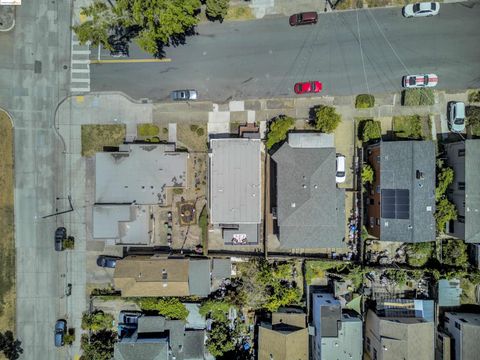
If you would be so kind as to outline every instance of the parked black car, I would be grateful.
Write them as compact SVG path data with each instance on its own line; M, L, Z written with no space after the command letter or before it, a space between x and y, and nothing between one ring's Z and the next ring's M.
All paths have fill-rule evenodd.
M111 268L115 268L117 259L118 261L122 257L104 255L100 255L97 259L97 265L101 267Z
M66 239L67 235L67 232L65 227L60 227L56 229L55 234L55 250L58 251L62 251L63 249L63 240Z
M66 321L61 319L56 321L55 328L55 336L54 341L55 347L60 347L64 345L64 336L66 332Z

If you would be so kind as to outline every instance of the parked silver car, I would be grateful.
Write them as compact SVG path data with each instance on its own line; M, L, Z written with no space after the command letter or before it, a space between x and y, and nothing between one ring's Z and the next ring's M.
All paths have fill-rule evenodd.
M448 117L450 130L453 132L461 132L465 130L465 104L462 102L454 102L456 101L448 103Z
M197 100L198 96L198 94L196 90L176 90L171 92L171 99L174 101L182 101L193 100Z

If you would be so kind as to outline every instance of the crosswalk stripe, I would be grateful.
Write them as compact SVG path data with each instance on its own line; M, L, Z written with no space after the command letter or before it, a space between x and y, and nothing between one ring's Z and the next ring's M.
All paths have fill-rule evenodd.
M71 68L71 72L74 73L90 73L90 69L88 68Z
M72 64L90 64L90 60L89 59L87 60L81 59L83 60L73 59L72 60Z
M90 50L74 50L73 49L72 54L77 55L77 54L80 55L80 54L85 55L90 55Z

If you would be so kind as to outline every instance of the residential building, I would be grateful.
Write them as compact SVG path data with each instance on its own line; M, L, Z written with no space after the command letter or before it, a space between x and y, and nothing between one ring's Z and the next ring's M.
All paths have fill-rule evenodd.
M440 279L437 284L437 305L440 307L457 307L461 305L461 298L462 290L461 285L459 279L449 279L451 280L444 279Z
M262 322L258 330L258 360L309 360L308 351L309 335L306 326L306 316L303 312L293 309L280 309L279 312L273 313L271 323Z
M444 333L450 337L451 358L455 360L463 360L478 359L480 355L480 314L468 313L446 312L444 315Z
M445 149L447 157L447 165L454 170L454 179L448 190L447 195L450 200L455 204L458 214L457 219L449 224L448 233L468 243L476 244L480 242L480 210L480 176L478 176L480 167L480 139L466 139L468 140L445 144ZM476 249L476 258L478 259L478 249Z
M362 360L362 329L363 325L362 321L356 312L346 309L342 309L341 302L330 293L324 292L312 294L312 323L314 330L312 345L312 359L317 360L323 359L326 360L333 359L342 360L353 359Z
M374 170L375 175L367 199L367 228L369 233L381 240L414 243L433 241L436 235L436 226L434 217L435 209L435 168L436 164L435 145L432 141L400 141L386 142L382 141L376 144L369 146L367 151L368 161Z
M261 204L262 198L261 167L261 140L253 138L215 138L210 140L209 193L210 221L214 227L221 230L225 244L257 244L260 236L260 225L262 221L262 208Z
M203 360L205 349L205 330L201 329L186 329L184 320L168 320L161 316L141 316L138 320L138 328L129 336L125 336L115 343L114 348L114 360Z
M122 296L126 297L155 296L186 296L193 295L206 297L221 285L221 280L230 277L231 273L230 259L220 259L168 258L157 256L129 256L117 261L114 273L114 285L116 289L121 291Z
M405 300L393 299L377 303L377 310L368 310L365 326L365 353L373 360L433 360L435 347L434 304L432 300Z
M346 231L345 202L345 191L336 187L336 155L333 135L314 132L305 133L289 133L288 138L272 156L271 182L275 185L271 201L280 247L286 249L337 248L346 246L344 242Z

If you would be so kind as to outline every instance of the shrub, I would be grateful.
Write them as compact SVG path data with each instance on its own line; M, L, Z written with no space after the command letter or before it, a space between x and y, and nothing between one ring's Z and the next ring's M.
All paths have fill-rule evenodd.
M91 313L84 313L82 317L82 322L81 327L85 330L98 331L112 328L114 320L113 315L106 313L102 311L98 311Z
M368 164L364 164L361 171L361 176L362 182L363 184L370 183L370 184L373 183L374 179L374 170L372 166Z
M159 128L157 125L149 123L144 123L146 124L138 124L137 127L137 131L139 136L144 137L150 137L155 136L159 134Z
M64 336L64 341L66 345L72 345L75 340L75 329L70 327Z
M369 108L373 107L375 103L375 99L373 95L367 94L361 94L356 96L355 107L358 108Z
M196 132L198 128L198 125L192 124L190 125L190 129L192 132Z
M467 123L471 128L472 134L475 136L480 136L480 107L478 106L467 106L466 109L466 117Z
M461 240L447 240L441 242L441 250L440 254L442 263L447 265L461 267L467 267L469 263L468 258L467 245Z
M269 150L276 144L285 140L287 136L289 130L293 129L295 121L293 118L285 116L280 116L272 120L270 124L269 130L267 134L267 140L266 145Z
M208 333L208 337L206 343L207 348L211 355L217 358L221 357L224 354L235 349L237 333L236 329L232 330L227 322L213 322L211 329Z
M468 95L468 101L472 103L473 102L480 102L480 90L471 90Z
M341 116L336 112L334 107L328 106L322 106L317 107L315 111L316 119L315 127L322 132L327 133L331 133L337 128L341 121Z
M74 243L75 245L74 237L72 236L68 236L67 238L63 240L63 248L66 249L74 249Z
M447 167L440 169L440 172L437 177L438 181L438 186L437 184L436 191L435 195L436 197L436 201L439 201L446 192L449 185L453 182L454 178L454 172L452 168Z
M152 137L149 139L151 143L160 143L160 138L157 136L153 136L155 137Z
M457 211L455 205L446 198L442 198L436 205L435 220L436 218L437 232L442 233L445 231L446 225L449 221L457 219Z
M433 252L433 242L427 242L423 243L408 244L406 248L407 263L413 267L420 267L425 265L432 256Z
M203 136L204 134L204 129L201 127L199 127L196 132L198 136Z
M371 119L367 119L369 120L364 120L360 122L361 138L362 142L367 142L371 140L376 140L381 138L381 125L380 121L375 121Z
M164 134L168 134L168 128L164 128L166 127L162 128L163 135Z
M208 17L216 19L223 19L227 14L229 7L229 0L206 0L206 13Z
M434 93L432 89L407 89L402 91L403 103L404 106L412 106L433 105L434 103Z
M140 298L137 302L140 308L144 311L155 311L160 315L164 316L169 319L178 320L185 320L188 316L189 312L186 308L184 304L182 304L178 298L159 298L150 297L146 298Z

